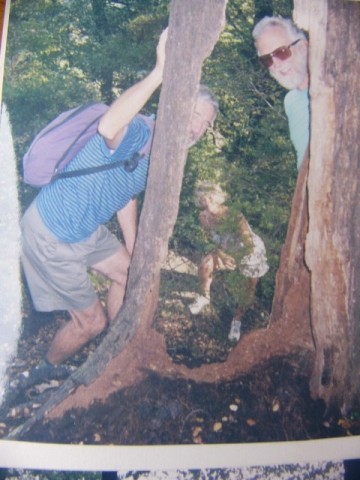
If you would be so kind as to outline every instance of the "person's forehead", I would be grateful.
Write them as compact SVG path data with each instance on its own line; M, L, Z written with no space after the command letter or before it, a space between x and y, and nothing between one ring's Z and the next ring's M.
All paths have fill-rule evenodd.
M257 49L260 56L268 54L272 52L278 48L283 46L287 46L292 40L290 36L286 30L280 27L274 26L273 27L269 27L263 31L257 40Z
M212 119L214 117L215 113L215 109L213 105L208 101L206 99L199 97L196 101L194 112L208 119Z

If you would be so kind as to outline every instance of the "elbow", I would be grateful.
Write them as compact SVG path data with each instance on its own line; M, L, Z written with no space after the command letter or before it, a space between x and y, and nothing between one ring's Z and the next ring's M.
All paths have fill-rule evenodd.
M99 134L103 137L106 142L111 142L115 140L116 136L116 132L109 128L103 120L104 119L100 119L97 130Z
M108 125L107 122L103 121L103 119L100 119L97 131L104 139L109 148L115 149L119 144L123 136L125 128L119 129L117 129L111 128L111 125Z

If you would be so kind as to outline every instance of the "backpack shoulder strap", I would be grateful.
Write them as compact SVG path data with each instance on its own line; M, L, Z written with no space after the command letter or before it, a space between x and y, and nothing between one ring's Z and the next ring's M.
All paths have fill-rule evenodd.
M141 158L150 154L155 124L155 118L146 116L141 114L137 114L146 124L150 130L149 138L145 145L128 160L123 159L107 164L84 168L66 172L58 172L55 169L51 182L61 178L68 178L97 173L104 171L113 169L122 166L126 171L130 172L136 169ZM79 136L79 137L101 117L103 113L94 120ZM58 163L60 165L63 159L71 148L73 143Z

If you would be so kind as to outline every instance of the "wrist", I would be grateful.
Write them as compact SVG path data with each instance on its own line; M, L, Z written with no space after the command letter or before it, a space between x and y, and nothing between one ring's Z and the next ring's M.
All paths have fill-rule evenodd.
M156 86L160 86L162 82L163 76L163 68L158 66L155 66L153 70L150 72L149 77L151 77L156 85Z

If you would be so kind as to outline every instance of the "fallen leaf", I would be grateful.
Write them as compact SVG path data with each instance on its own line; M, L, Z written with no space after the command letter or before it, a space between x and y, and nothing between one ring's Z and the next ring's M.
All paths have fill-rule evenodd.
M220 431L222 428L222 423L220 422L216 422L213 426L213 431L216 432Z
M247 425L251 427L255 425L256 425L256 421L252 418L248 418L246 421Z
M277 398L272 401L272 411L274 412L278 412L280 409L280 402Z
M194 428L192 434L193 437L195 437L199 436L202 431L202 427L198 426Z
M340 426L344 429L348 429L351 428L352 424L348 419L344 418L340 419L339 418L338 425Z

